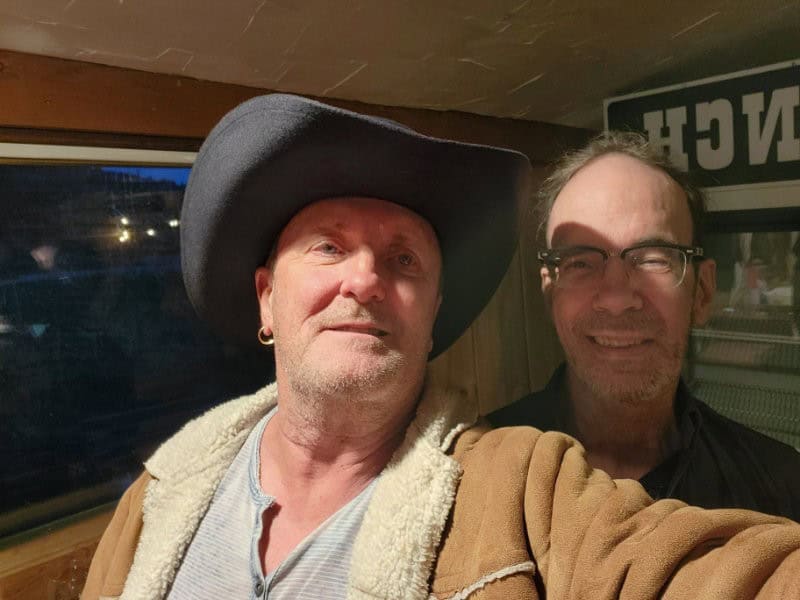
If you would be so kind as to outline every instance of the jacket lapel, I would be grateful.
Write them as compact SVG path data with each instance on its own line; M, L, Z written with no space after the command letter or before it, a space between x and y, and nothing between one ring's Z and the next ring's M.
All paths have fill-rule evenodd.
M250 396L246 396L218 406L199 418L189 423L158 450L144 465L154 479L148 486L143 505L143 526L139 543L121 600L163 598L171 585L186 549L221 480L255 424L276 402L276 386L273 384Z
M404 440L381 475L353 548L348 595L348 600L375 599L428 599L429 580L447 520L453 504L461 470L459 463L445 453L459 432L469 427L478 418L477 407L462 394L428 390L420 402L415 420L410 425Z
M348 598L423 599L428 597L429 580L446 523L452 507L461 471L459 463L447 454L455 438L478 419L477 406L462 393L427 389L419 404L416 417L407 430L404 440L381 475L353 548ZM277 390L274 384L252 395L223 404L190 423L160 448L146 464L147 471L155 478L149 485L144 502L144 526L121 600L163 598L169 590L185 551L230 464L259 419L276 404Z

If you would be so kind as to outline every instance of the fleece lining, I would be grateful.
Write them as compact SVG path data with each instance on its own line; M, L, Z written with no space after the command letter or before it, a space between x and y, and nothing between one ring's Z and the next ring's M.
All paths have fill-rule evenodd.
M453 432L464 430L478 418L477 406L457 392L444 393L423 393L416 417L407 430L405 438L380 477L353 549L348 597L353 600L371 598L424 599L428 597L428 582L442 534L454 500L461 469L458 463L446 454L455 437ZM121 600L140 600L166 597L184 554L224 475L253 427L277 403L277 386L273 383L254 394L227 402L191 422L158 449L144 465L153 479L148 485L143 505L143 528Z

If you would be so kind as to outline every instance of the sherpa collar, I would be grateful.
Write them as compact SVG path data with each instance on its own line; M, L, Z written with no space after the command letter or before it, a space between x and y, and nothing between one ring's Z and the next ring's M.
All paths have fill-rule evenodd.
M440 391L427 386L414 418L407 431L404 440L384 470L375 490L353 549L348 598L427 598L428 581L444 527L452 506L461 468L447 453L458 434L478 419L477 405L462 393ZM171 585L184 553L222 478L253 427L277 403L277 386L272 384L251 395L236 399L217 407L190 423L158 449L145 466L154 479L148 487L143 508L143 530L121 600L164 598Z
M183 557L184 553L209 505L218 486L249 433L263 415L277 403L277 387L273 383L252 395L239 398L216 407L188 424L160 447L145 464L145 468L155 478L148 486L143 505L143 527L132 565L120 600L141 600L165 597Z

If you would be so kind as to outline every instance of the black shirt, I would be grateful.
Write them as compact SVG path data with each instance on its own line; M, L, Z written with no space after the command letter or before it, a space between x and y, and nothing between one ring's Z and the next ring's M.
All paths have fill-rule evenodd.
M675 409L681 442L679 450L639 480L653 498L677 498L690 504L708 508L744 508L787 517L800 522L800 453L793 448L723 416L693 396L681 380L676 395ZM565 400L565 368L563 364L555 373L545 388L486 416L493 426L529 425L542 430L564 430L560 408Z

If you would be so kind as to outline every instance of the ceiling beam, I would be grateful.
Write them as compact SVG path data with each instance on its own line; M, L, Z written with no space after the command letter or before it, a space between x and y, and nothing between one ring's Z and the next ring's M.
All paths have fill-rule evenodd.
M251 97L271 91L254 88L41 56L0 50L0 96L2 103L0 126L23 137L24 130L51 130L202 139L219 119L234 106ZM392 107L323 99L331 104L396 120L426 134L470 142L510 147L527 154L533 163L548 163L563 150L581 144L592 132L588 130L529 121L483 116L468 113Z

